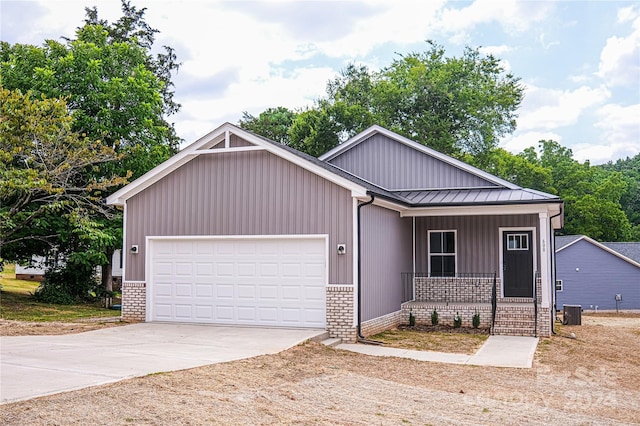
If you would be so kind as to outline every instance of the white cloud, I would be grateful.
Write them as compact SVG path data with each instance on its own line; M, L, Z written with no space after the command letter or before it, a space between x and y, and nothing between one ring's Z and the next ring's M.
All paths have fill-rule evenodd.
M513 153L518 153L529 147L534 147L537 149L539 140L553 140L559 143L562 139L560 135L552 131L535 131L519 132L519 131L504 139L501 144L505 149Z
M547 131L561 127L569 126L576 123L585 110L602 103L612 95L605 87L595 88L582 86L574 90L562 90L541 88L529 85L526 90L518 122L518 128L522 130L543 130Z
M479 49L480 53L487 55L490 55L499 56L512 51L513 47L509 46L502 44L504 45L484 46L480 47Z
M640 119L640 104L625 106L613 104L607 104L597 110L596 114L599 120L595 123L595 127L601 130L601 144L607 148L603 151L613 151L619 153L619 156L610 156L613 158L619 158L628 156L634 156L640 152Z
M518 33L528 30L547 18L554 7L552 2L527 2L484 0L477 0L470 5L461 9L447 8L442 11L438 24L440 28L454 35L459 42L465 35L477 25L483 24L496 23L509 33Z
M637 8L630 7L619 10L618 19L620 23L625 23L633 20L631 33L625 37L614 36L607 39L606 45L601 51L599 68L597 75L605 80L609 86L622 86L629 85L637 88L640 71L640 14Z
M372 4L382 4L386 7L378 13L364 18L356 22L350 33L332 40L318 43L319 50L327 56L340 58L344 57L355 58L363 57L372 51L375 47L386 44L393 44L406 45L426 40L432 34L436 24L438 12L445 3L444 0L437 1L407 2L398 1L394 2L372 2Z

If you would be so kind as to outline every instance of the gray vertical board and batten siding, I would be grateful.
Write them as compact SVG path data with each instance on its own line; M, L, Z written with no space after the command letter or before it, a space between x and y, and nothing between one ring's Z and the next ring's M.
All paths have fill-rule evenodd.
M329 162L355 175L386 189L393 190L478 187L497 186L495 184L447 163L380 134L376 134L328 161Z
M353 201L349 191L273 154L262 150L201 155L128 200L126 212L127 245L139 244L139 254L127 254L126 281L143 281L145 277L145 236L181 236L329 234L329 284L352 284L353 278ZM347 243L347 254L338 256L335 249L338 243Z
M412 271L412 218L401 218L398 212L386 209L378 206L368 205L361 208L361 245L362 301L363 305L362 320L365 321L398 311L402 301L402 288L401 273Z
M500 227L534 227L536 231L536 239L539 238L539 220L538 215L497 215L493 216L461 216L439 217L416 217L416 271L421 272L428 272L428 230L457 230L457 259L456 272L461 273L496 273L500 276ZM540 260L541 256L537 254L537 265L533 265L536 271L540 271ZM539 252L538 243L536 247Z
M619 309L640 309L640 269L626 261L598 247L587 241L581 240L563 249L556 253L556 265L557 279L563 280L563 291L557 293L557 308L562 309L564 304L573 305L580 305L587 310L597 305L599 309L611 310L616 309L615 294L621 294L622 298Z

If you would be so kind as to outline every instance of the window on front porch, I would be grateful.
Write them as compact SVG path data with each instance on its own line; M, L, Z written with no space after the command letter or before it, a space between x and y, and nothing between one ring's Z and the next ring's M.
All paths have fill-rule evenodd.
M448 276L455 276L456 272L456 230L443 230L431 231L428 231L428 242L429 272L431 276L437 277Z

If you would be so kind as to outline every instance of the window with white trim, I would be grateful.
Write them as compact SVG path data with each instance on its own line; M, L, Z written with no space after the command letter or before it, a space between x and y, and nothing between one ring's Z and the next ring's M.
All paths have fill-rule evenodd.
M555 290L558 292L562 292L563 290L563 281L561 280L556 280L555 283Z
M529 234L507 234L507 250L529 250Z
M428 257L429 265L429 272L431 276L455 276L456 272L456 230L439 230L437 231L428 231L429 249Z

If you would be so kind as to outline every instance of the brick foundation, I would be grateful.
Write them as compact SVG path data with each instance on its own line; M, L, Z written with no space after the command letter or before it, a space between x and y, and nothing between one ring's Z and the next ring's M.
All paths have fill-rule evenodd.
M402 310L400 310L383 316L362 322L361 327L361 331L362 335L368 337L396 327L401 324L408 323L408 314L405 316Z
M122 312L121 316L123 321L130 321L134 322L145 321L146 317L146 283L142 282L125 282L122 285Z
M329 285L326 289L326 313L327 329L331 337L335 338L339 338L347 342L355 342L357 331L353 324L354 322L354 287L351 285Z
M463 327L472 327L473 316L477 313L480 315L480 328L489 328L491 324L492 313L490 304L452 304L421 302L407 302L402 305L402 323L408 323L409 319L409 313L413 312L417 324L431 324L431 314L435 308L438 314L439 324L446 325L453 325L455 315L461 316Z

